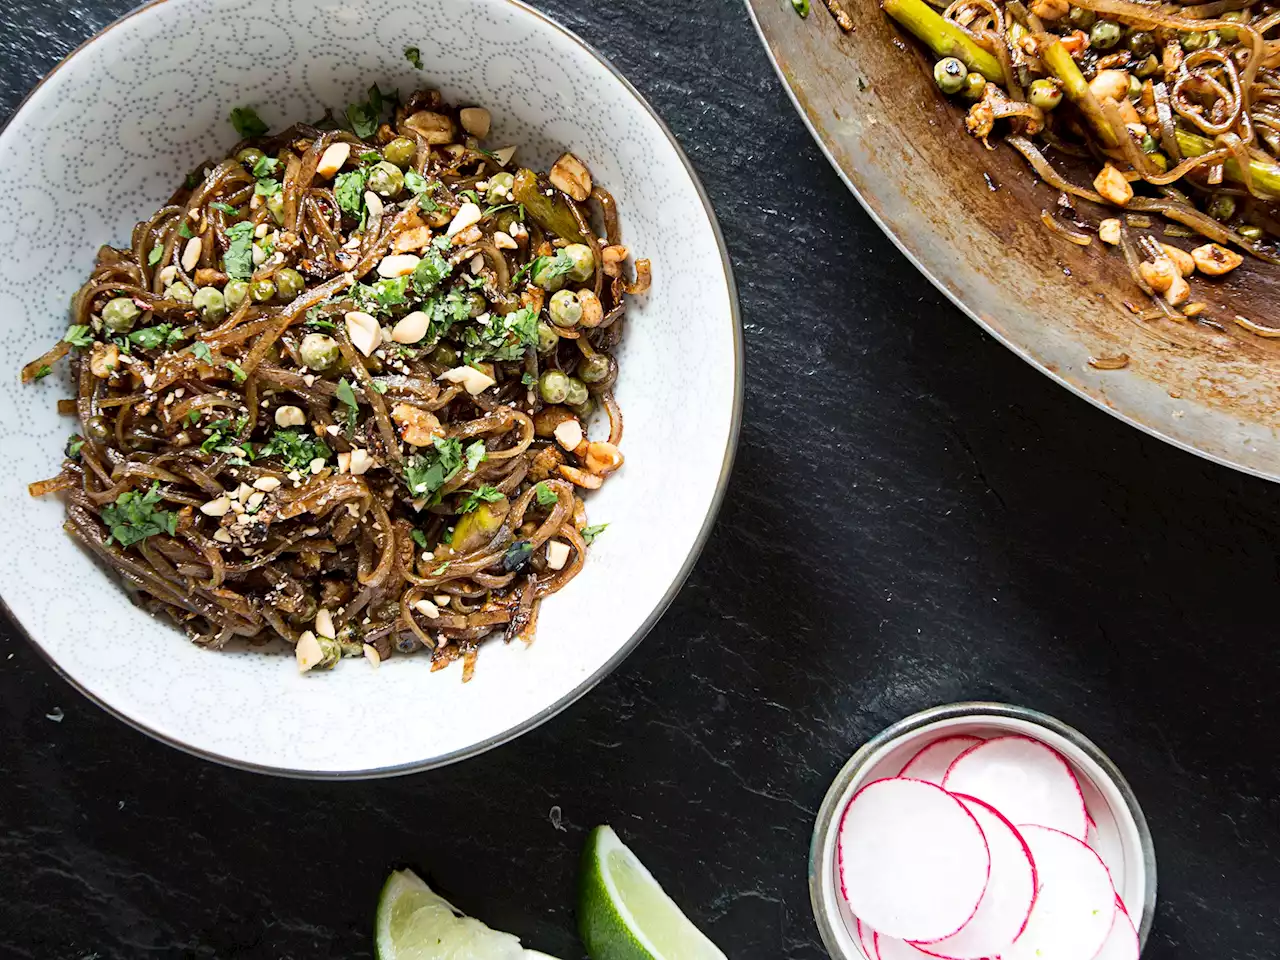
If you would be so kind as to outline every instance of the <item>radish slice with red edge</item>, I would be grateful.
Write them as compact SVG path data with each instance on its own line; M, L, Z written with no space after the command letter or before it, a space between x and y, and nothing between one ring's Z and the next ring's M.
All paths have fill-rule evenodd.
M977 820L987 840L991 858L991 876L982 900L973 918L956 935L937 942L915 944L921 951L946 960L980 960L1001 955L1015 942L1026 927L1038 889L1037 874L1030 849L1019 831L992 807L977 799L957 795Z
M862 788L847 805L842 818L838 842L838 868L843 893L853 914L874 930L888 937L917 941L935 941L958 932L975 914L987 885L991 863L986 839L976 819L961 802L937 785L913 779L894 778L876 781Z
M876 960L931 960L930 956L906 941L894 938L889 938L877 933L875 937Z
M1015 943L1001 954L1001 960L1093 960L1109 937L1117 911L1117 897L1108 871L1099 856L1081 841L1062 832L1036 825L1018 825L1032 853L1038 872L1039 892L1024 931Z
M1132 921L1122 901L1117 898L1117 907L1116 916L1108 938L1094 960L1139 960L1141 950L1139 937Z
M868 960L877 960L874 944L874 932L859 919L855 917L856 929L856 943L861 954Z
M941 785L949 767L962 753L982 742L981 738L965 735L956 735L941 738L927 745L916 754L904 767L898 776L917 779Z
M942 785L947 791L980 799L996 809L1013 824L1034 824L1058 830L1084 842L1087 834L1087 814L1079 783L1065 760L1054 750L1042 743L1022 736L1010 736L989 740L975 746L957 758L948 770Z

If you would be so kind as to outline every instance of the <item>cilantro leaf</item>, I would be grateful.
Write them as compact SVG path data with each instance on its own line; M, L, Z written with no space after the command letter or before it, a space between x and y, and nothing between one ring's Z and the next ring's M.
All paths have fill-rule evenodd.
M328 460L333 453L325 443L301 431L283 429L275 431L270 441L258 450L258 457L278 457L291 469L304 470L316 459Z
M365 102L353 104L348 107L346 114L349 124L358 137L367 140L374 136L381 121L384 99L383 95L375 83L369 90L369 99Z
M435 437L431 448L406 460L404 469L405 481L412 495L416 497L433 496L462 470L464 459L461 443L456 439Z
M271 197L281 193L283 188L281 182L273 178L264 178L258 180L255 186L255 195L265 197Z
M488 325L483 327L467 327L463 336L465 347L464 362L470 364L484 360L511 361L519 359L538 341L537 327L538 323L537 312L530 306L501 317L494 317Z
M355 218L363 218L365 212L364 193L367 173L362 168L357 170L341 173L336 177L334 191L335 197L341 209Z
M369 151L359 155L358 159L364 164L371 165L375 165L382 161L382 156L378 153L374 151Z
M212 363L212 353L208 344L202 341L197 341L192 348L192 352L198 360L210 364Z
M580 532L587 546L593 544L597 537L609 527L609 523L586 527Z
M127 548L151 536L163 533L175 536L178 520L177 513L166 511L155 506L163 500L156 482L146 494L131 491L121 494L115 502L103 508L100 516L110 529L110 539Z
M535 494L538 504L545 507L550 506L558 502L559 497L545 482L541 482L535 486Z
M239 217L239 212L238 208L224 202L218 201L210 204L211 208L218 210L230 216L235 217Z
M148 256L148 265L154 267L161 261L164 255L164 245L156 245L151 250Z
M166 323L134 331L127 336L128 343L149 350L160 348L166 348L182 340L184 336L182 328Z
M71 325L64 335L63 340L71 345L82 349L90 346L94 341L94 337L90 328L85 325Z
M254 177L258 179L264 179L272 176L281 165L279 160L264 155L255 162L252 171Z
M188 426L193 426L201 420L202 412L198 409L193 409L188 412L185 417L185 421Z
M254 268L252 255L254 234L254 225L249 221L242 221L228 228L227 235L231 242L224 256L225 271L232 280L248 280L253 276Z
M189 220L184 219L179 229L179 236L185 239L191 239L194 235L190 228Z
M407 46L404 50L404 56L415 68L419 70L423 69L423 62L420 50L417 46Z
M428 186L428 182L422 175L411 169L405 172L404 179L405 188L415 195L421 194L427 190Z
M243 383L247 378L247 374L240 365L233 361L226 361L227 369L231 372L236 383Z
M242 139L255 139L261 137L267 133L269 128L252 107L238 107L231 110L230 121L235 129Z
M515 572L524 566L529 560L533 551L532 542L525 540L520 540L513 543L505 553L502 563L503 569L508 572Z
M496 488L490 485L482 485L479 489L469 494L461 505L459 512L464 515L475 511L482 502L494 502L503 498L504 494Z
M34 375L34 380L38 381L48 376L52 373L52 366L45 364L39 367Z
M518 282L528 272L534 277L540 278L543 283L563 277L570 273L575 267L573 258L563 250L559 250L555 255L550 257L542 256L535 258L518 273L513 283Z
M521 383L528 387L533 387L537 385L538 381L536 377L532 374L527 372L521 376Z
M337 385L336 394L337 399L347 407L346 416L349 430L354 430L357 422L359 411L359 405L352 386L346 379L342 377Z
M480 463L487 459L487 450L482 440L476 440L466 448L466 461L467 469L472 472L476 470Z
M67 458L74 459L78 458L81 450L86 441L83 437L73 434L69 439L63 452Z
M415 529L411 531L411 537L416 545L423 550L428 550L429 544L426 535L420 530L415 528Z

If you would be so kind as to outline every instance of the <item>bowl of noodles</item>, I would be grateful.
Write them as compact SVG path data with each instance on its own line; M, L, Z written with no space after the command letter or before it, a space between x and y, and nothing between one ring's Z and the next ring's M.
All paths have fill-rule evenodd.
M257 3L247 11L165 0L129 15L78 50L34 90L0 136L8 178L0 193L0 299L9 321L0 357L13 373L0 389L6 462L0 510L21 549L0 560L3 602L37 648L82 692L127 722L190 753L251 769L311 778L380 776L422 769L472 755L526 731L577 699L632 651L675 595L704 541L726 484L741 412L741 349L735 290L715 217L678 144L637 92L579 38L514 0L449 3Z

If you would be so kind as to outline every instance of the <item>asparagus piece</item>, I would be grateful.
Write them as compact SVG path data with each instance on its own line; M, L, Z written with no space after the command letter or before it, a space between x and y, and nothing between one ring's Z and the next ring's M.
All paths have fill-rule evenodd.
M980 46L958 26L946 20L922 0L882 0L882 9L903 27L923 42L939 57L957 57L972 71L978 72L993 83L1003 84L1005 80L1002 68L996 57Z
M1063 85L1066 96L1074 103L1095 130L1104 146L1116 147L1118 142L1089 87L1087 81L1068 51L1058 40L1054 39L1040 47L1040 55L1043 62Z
M1249 164L1252 180L1261 189L1280 196L1280 167L1257 160L1253 160ZM1214 148L1213 141L1190 132L1178 129L1175 133L1181 153L1188 157L1200 156ZM1225 161L1223 172L1226 177L1236 182L1242 182L1239 166L1233 158Z

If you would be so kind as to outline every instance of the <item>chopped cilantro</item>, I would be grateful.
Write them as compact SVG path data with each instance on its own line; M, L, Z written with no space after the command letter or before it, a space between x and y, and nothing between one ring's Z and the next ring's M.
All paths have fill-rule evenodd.
M233 126L242 139L253 139L261 137L267 133L269 128L252 107L238 107L231 110L230 119Z
M208 344L202 341L197 341L192 348L192 352L198 360L211 364L212 362L212 353Z
M255 195L265 197L271 197L281 193L283 188L281 182L273 178L264 178L258 180L255 186Z
M484 485L468 495L461 505L459 512L464 515L475 511L482 502L494 502L503 498L503 494L496 488L490 485Z
M148 350L160 348L166 348L182 340L184 336L183 329L166 323L134 331L127 336L128 344L137 346Z
M248 280L252 277L254 270L252 254L253 250L254 226L250 221L242 221L228 228L227 235L231 242L224 256L225 271L230 278L236 280Z
M385 382L379 381L373 381L372 386L375 391L381 395L385 395L388 388Z
M806 18L809 14L811 9L811 0L791 0L792 5L795 10L802 18Z
M83 325L71 325L64 335L63 340L73 346L80 348L87 348L95 341L90 327Z
M366 171L359 169L340 174L336 177L334 191L335 197L341 209L348 214L356 218L363 218L365 212L364 195L364 189L366 181Z
M581 532L582 537L587 545L591 545L601 533L608 529L609 523L586 527Z
M239 217L239 212L238 208L224 202L218 201L210 204L210 207L233 217Z
M538 314L532 307L526 307L502 317L495 317L486 327L468 327L464 332L464 343L466 347L464 362L469 364L488 359L503 361L512 361L521 358L538 340Z
M162 501L158 483L154 483L145 495L132 491L121 494L115 502L103 508L101 512L102 519L110 528L110 538L127 548L151 536L166 532L171 536L176 534L178 514L160 509L156 505Z
M345 113L351 127L358 137L362 139L369 139L374 136L381 121L384 102L384 96L375 83L368 91L369 97L367 101L350 105Z
M358 159L364 164L373 165L382 161L382 156L378 153L374 151L369 151L359 155Z
M526 386L533 387L537 385L538 381L536 377L532 374L527 372L521 376L521 383Z
M426 448L424 452L411 457L405 463L405 481L411 493L416 497L433 496L462 470L464 459L461 443L456 439L446 439L435 436L432 448Z
M482 216L486 218L498 212L509 209L513 209L519 205L511 203L487 207L483 212Z
M75 459L79 457L80 451L86 441L79 435L73 434L69 438L64 451L66 458Z
M414 286L419 295L425 297L433 293L438 287L452 272L452 268L437 246L433 244L423 254L419 263L411 275Z
M561 249L552 257L541 256L534 259L518 273L513 283L518 283L526 273L536 276L540 276L544 282L554 280L569 274L574 268L574 259Z
M476 440L466 448L466 459L467 469L472 472L476 470L480 463L487 459L487 450L482 440Z
M407 170L404 176L404 182L405 188L415 195L421 194L427 190L428 182L425 178L413 170Z
M336 331L337 327L335 322L326 318L319 316L319 312L324 304L315 306L309 310L304 325L320 330Z
M426 535L420 529L415 529L411 531L411 538L418 547L423 550L427 550L429 545Z
M189 426L193 426L201 420L202 412L198 409L193 409L188 412L185 417L186 424Z
M45 364L39 367L34 375L34 380L41 380L48 376L52 373L52 366Z
M236 383L243 383L247 378L247 374L240 365L233 361L226 361L227 369L231 372Z
M259 450L258 457L278 456L289 468L299 470L307 469L312 461L319 459L327 460L331 455L331 450L325 443L301 431L281 429L276 431L269 442Z
M419 70L423 69L423 62L420 50L417 46L407 46L404 50L404 56L415 68Z
M200 184L201 180L200 174L196 172L193 172L188 174L184 181L186 189L193 190Z
M151 250L148 256L148 265L153 267L160 263L164 255L164 245L156 245Z
M523 567L529 560L533 551L532 542L525 540L520 540L513 543L506 552L502 560L503 569L508 572L514 572Z
M190 228L189 222L185 217L179 229L179 236L185 239L191 239L194 235Z
M347 407L346 416L349 430L354 430L358 418L359 408L358 402L351 384L343 377L337 385L336 394L337 399Z
M397 278L377 280L369 289L371 295L382 310L388 311L393 307L407 303L407 294L411 280L410 275Z
M538 504L545 507L550 506L558 502L559 497L545 482L541 482L535 486L535 494Z
M451 562L446 562L430 572L432 576L439 576L444 574L451 566Z
M264 179L272 176L281 165L279 160L264 155L256 161L253 167L252 172L255 178L260 179Z

